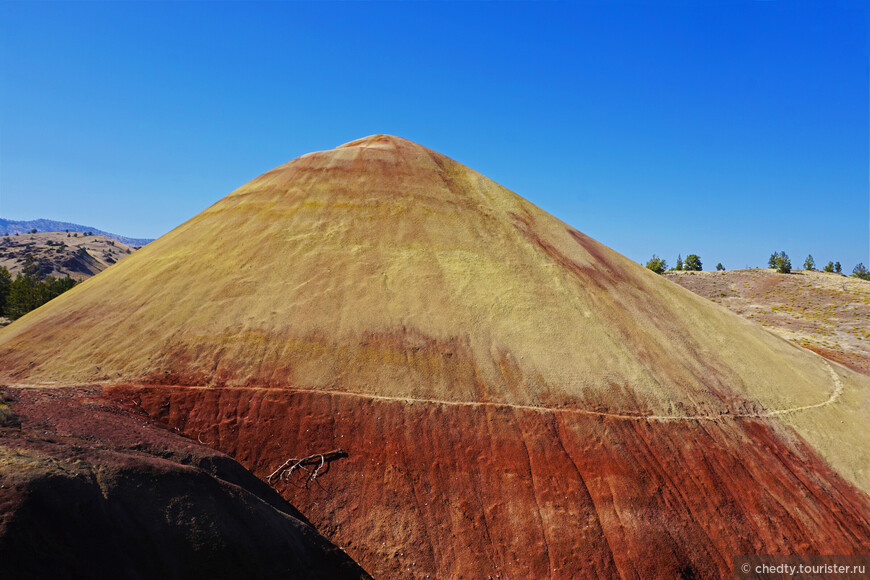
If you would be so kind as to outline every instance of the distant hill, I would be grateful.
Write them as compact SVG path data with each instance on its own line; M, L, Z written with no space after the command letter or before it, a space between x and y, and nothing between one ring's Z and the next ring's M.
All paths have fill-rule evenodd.
M78 282L98 273L131 254L133 249L127 245L103 235L94 234L89 236L84 234L59 232L47 232L34 234L10 234L0 237L0 266L6 267L13 276L23 272L28 263L32 263L35 268L37 277L42 278L48 275L58 277L69 276Z
M867 323L870 318L870 282L856 278L816 271L794 270L789 274L780 274L770 269L748 269L711 272L665 272L666 277L697 294L707 298L750 320L757 322L779 336L864 374L870 375L870 330Z
M153 241L153 239L132 238L107 232L88 226L45 219L22 221L9 220L0 218L0 235L20 233L30 233L34 228L39 232L75 232L82 233L91 232L92 234L105 236L135 248L143 246Z

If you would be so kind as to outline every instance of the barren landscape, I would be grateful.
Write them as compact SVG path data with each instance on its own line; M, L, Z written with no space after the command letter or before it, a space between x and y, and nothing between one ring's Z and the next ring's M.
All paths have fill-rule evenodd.
M18 393L48 393L63 386L144 417L228 455L265 481L277 469L309 456L337 458L272 483L321 533L377 578L731 577L734 554L864 554L870 550L870 377L790 342L622 256L464 165L408 140L377 134L329 150L303 155L249 182L158 240L0 331L0 378ZM728 296L727 278L710 274L709 286Z

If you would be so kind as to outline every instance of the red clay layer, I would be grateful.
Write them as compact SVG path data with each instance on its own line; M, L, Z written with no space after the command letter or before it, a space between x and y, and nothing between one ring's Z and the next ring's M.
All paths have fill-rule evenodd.
M117 386L107 389L104 395L141 408L152 417L234 457L263 479L288 459L341 448L350 456L323 467L324 474L305 486L304 474L276 484L283 496L301 509L317 528L378 578L441 578L730 577L734 554L857 554L870 552L870 499L839 477L792 431L773 420L655 421L600 418L565 411L547 412L503 406L426 404L379 400L359 396L272 389Z

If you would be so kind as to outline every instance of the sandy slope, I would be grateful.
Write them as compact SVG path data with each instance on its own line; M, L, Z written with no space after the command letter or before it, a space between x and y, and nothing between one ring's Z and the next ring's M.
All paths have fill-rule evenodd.
M15 379L63 381L141 380L207 384L288 385L395 396L553 406L568 405L615 413L683 415L737 413L757 405L776 410L825 402L833 388L823 361L650 272L582 234L477 173L434 152L399 138L373 137L325 152L305 155L250 182L102 276L81 285L0 333L0 360ZM823 452L852 479L870 487L867 454L842 453L826 445ZM867 379L841 370L849 400L867 414ZM855 423L838 421L840 437L870 449L870 435L858 435ZM818 421L832 418L818 411Z

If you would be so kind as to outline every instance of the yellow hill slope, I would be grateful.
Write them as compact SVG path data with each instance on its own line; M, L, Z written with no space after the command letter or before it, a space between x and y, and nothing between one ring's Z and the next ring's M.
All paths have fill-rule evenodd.
M777 414L812 444L847 478L870 490L870 430L865 428L870 411L869 380L785 341L649 271L577 231L471 169L423 147L400 138L378 135L298 158L251 181L178 228L0 332L0 365L7 381L75 383L96 381L292 387L410 399L507 403L520 406L573 408L581 412L674 418Z

